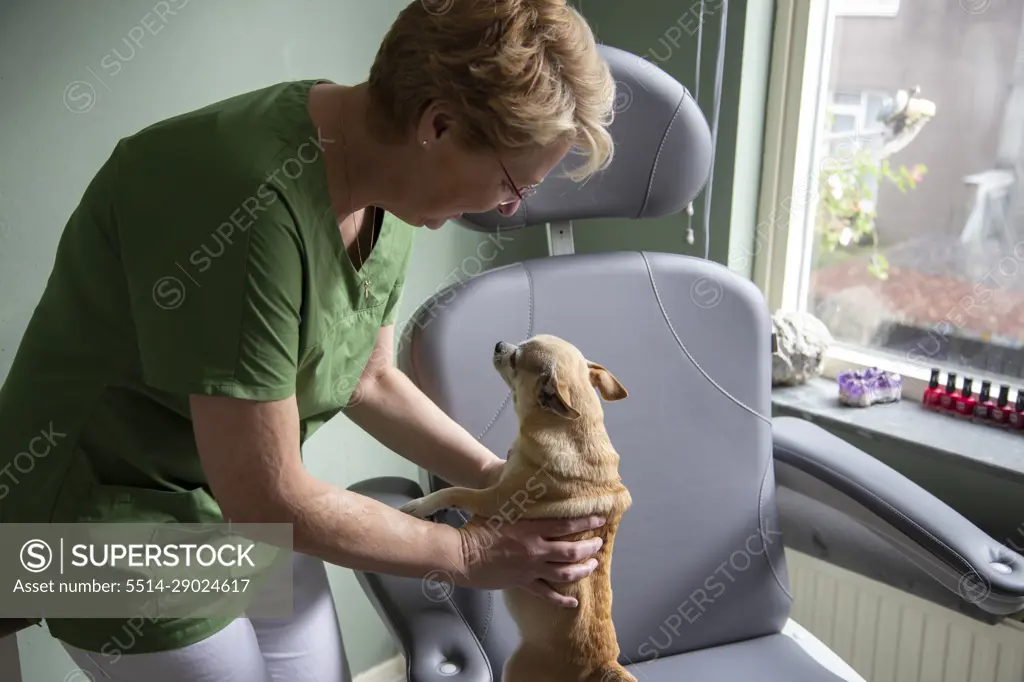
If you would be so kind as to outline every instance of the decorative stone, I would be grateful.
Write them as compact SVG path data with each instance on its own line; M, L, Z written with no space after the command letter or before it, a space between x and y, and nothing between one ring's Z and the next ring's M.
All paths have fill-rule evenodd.
M875 367L862 370L843 370L837 377L840 401L848 406L865 407L878 403L886 403L898 401L901 397L902 379L898 373L881 370Z
M772 356L772 385L797 385L803 383L822 374L826 352L833 342L833 338L828 329L819 319L807 312L787 311L778 310L772 317L772 330L776 337L776 348Z

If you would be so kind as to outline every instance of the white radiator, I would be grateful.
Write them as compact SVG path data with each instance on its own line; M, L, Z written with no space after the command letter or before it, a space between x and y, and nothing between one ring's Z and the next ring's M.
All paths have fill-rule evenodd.
M937 605L798 552L787 550L791 589L794 599L791 617L839 655L869 682L1024 682L1024 624L1011 623L989 626Z

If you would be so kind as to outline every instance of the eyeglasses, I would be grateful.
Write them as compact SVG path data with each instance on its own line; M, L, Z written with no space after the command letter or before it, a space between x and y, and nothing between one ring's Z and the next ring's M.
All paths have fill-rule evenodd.
M536 193L538 185L528 185L521 188L517 188L506 168L501 160L499 158L498 162L502 169L510 185L520 201L526 200L525 198L533 195Z

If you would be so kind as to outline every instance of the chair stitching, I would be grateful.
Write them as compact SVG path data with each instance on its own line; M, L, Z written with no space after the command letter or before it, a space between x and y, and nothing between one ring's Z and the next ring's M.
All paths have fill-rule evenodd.
M465 617L452 598L449 592L446 597L446 601L450 604L463 623L470 634L471 638L476 644L487 666L488 678L493 682L493 672L491 668L491 663L487 654L481 643L475 635L472 628ZM395 620L393 611L386 605L386 600L381 600L379 603L386 613L391 622L401 622L401 619ZM413 658L412 653L403 641L403 648L407 662L407 673L409 673Z
M481 638L481 643L486 642L490 627L493 620L494 608L494 598L492 590L487 592L487 606L483 631Z
M446 599L451 603L453 608L460 618L470 633L473 640L477 645L480 652L484 660L487 665L488 679L493 681L493 672L491 664L482 640L474 636L472 628L462 612L455 603L450 593Z
M759 532L763 535L764 519L763 507L764 501L764 491L768 478L768 474L771 469L773 458L769 455L767 464L762 477L759 493L758 504ZM765 549L764 556L773 576L780 588L792 602L794 598L792 594L779 576L772 560L766 544ZM767 542L763 536L762 538L763 543Z
M482 633L480 639L482 643L486 641L491 623L493 619L494 605L494 595L493 591L487 591L487 607L485 613L485 620ZM469 515L465 514L460 510L454 510L462 519L464 523L469 522Z
M535 310L534 301L534 286L531 272L524 263L519 264L527 278L528 290L528 327L526 338L533 336ZM494 599L493 592L488 592L488 601L483 632L481 636L481 642L486 641L493 618L494 610ZM490 430L496 422L498 418L507 405L512 393L510 388L502 402L487 425L477 438L479 442Z
M527 338L532 336L534 321L534 291L532 277L530 271L521 261L519 264L523 270L527 278L528 288L529 293L528 300L528 327ZM479 442L490 430L496 422L502 412L505 408L512 394L511 389L509 389L504 398L489 422L481 433L476 437Z
M85 654L89 659L103 675L106 680L114 679L107 673L106 669L97 662L93 652L84 651ZM86 673L86 679L92 679L91 674L86 671L81 671ZM75 675L69 675L64 679L69 679Z
M735 403L771 426L771 421L743 403L731 396L715 382L700 366L685 348L673 325L658 291L652 267L645 253L641 251L640 254L646 265L653 292L658 303L664 319L677 344L694 366L718 389ZM758 499L758 527L760 533L764 523L763 510L763 493L769 469L766 468L760 485ZM792 595L782 582L779 576L766 548L765 555L768 565L778 585L792 601ZM769 456L768 467L772 461Z
M670 132L678 116L682 106L685 101L685 94L680 100L664 133L655 158L649 178L647 190L640 210L636 217L638 218L644 214L650 197L654 179L661 154L663 150Z
M641 251L640 254L646 265L653 292L664 319L677 344L696 369L701 373L703 377L725 396L740 407L770 425L772 424L771 419L762 415L733 396L712 379L685 347L673 325L658 291L652 268L645 253Z

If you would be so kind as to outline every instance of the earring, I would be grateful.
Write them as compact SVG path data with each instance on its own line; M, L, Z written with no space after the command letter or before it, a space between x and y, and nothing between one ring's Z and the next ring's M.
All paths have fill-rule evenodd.
M422 145L426 146L428 142L427 140L423 140L422 143Z

